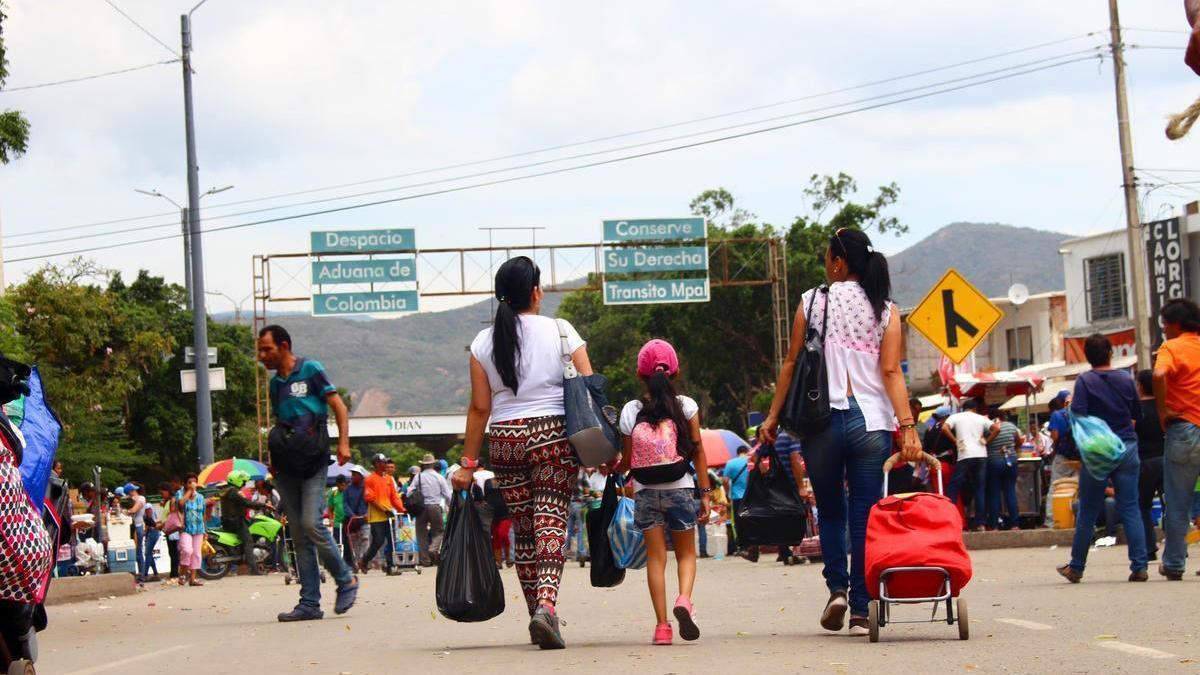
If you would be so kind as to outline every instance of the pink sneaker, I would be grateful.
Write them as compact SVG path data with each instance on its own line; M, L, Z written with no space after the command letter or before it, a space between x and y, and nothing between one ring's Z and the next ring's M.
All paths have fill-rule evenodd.
M670 623L663 623L656 626L652 643L654 645L659 645L668 646L672 644L673 638L673 631Z
M677 599L674 608L674 614L679 624L679 631L680 637L686 641L694 641L700 637L700 631L694 617L694 608L690 600L686 597L681 595Z

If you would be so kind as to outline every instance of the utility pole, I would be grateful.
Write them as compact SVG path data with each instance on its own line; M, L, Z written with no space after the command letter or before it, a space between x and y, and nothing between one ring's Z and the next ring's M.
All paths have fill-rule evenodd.
M181 56L183 81L188 195L187 221L191 250L191 289L194 331L194 349L197 356L196 377L197 448L200 467L212 464L214 455L212 407L209 378L207 320L205 303L204 270L200 221L198 178L198 167L196 155L192 87L192 70L190 60L192 43L190 15L203 4L202 0L187 14L181 15Z
M186 311L191 312L193 308L192 295L192 274L190 237L188 215L188 208L180 208L181 216L181 224L184 253L184 260L185 300Z
M1145 292L1147 280L1143 252L1143 241L1133 161L1133 153L1126 94L1125 65L1123 58L1123 44L1119 19L1117 0L1109 0L1110 27L1116 96L1117 117L1127 224L1127 240L1130 276L1130 293L1132 304L1138 369L1151 368L1148 300Z

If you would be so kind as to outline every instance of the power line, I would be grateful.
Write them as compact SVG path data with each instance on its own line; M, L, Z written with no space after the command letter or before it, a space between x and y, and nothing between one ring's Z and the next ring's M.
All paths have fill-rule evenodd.
M0 94L8 93L17 91L37 89L74 83L134 72L162 65L177 63L179 59L160 61L122 69L62 80L12 87L5 87Z
M144 27L119 7L111 0L104 0L107 4L142 32L156 42L178 60L181 56L173 48L153 34L153 33Z
M1103 31L1093 31L1015 49L998 52L975 58L820 93L807 95L790 99L667 124L508 154L380 177L210 205L208 210L297 196L458 169L615 140L757 111L903 80L1067 43L1094 36ZM164 212L76 225L37 229L6 234L8 240L28 236L173 216L171 212ZM163 223L160 227L173 226L173 223ZM236 215L245 215L252 212L244 212Z
M1085 59L1102 58L1099 47L1095 47L983 72L812 109L659 139L595 151L560 157L463 175L339 196L330 197L215 216L205 219L210 221L363 197L462 181L568 161L625 151L763 124L894 97L924 90L1020 69L1083 54L1091 54ZM85 235L77 235L11 245L10 249L21 248L172 227L178 227L176 222L126 228Z
M1091 60L1095 57L1081 57L1072 60L1043 65L1025 70L998 75L989 79L966 83L848 110L724 136L663 148L648 150L640 153L526 174L369 202L336 207L317 211L203 229L204 233L221 232L365 208L521 181L602 166L764 134L799 126L972 88L995 82ZM142 239L11 259L4 262L12 263L85 253L173 239L182 236L178 233Z
M1189 35L1191 31L1168 29L1138 28L1121 27L1122 32L1144 32L1149 33L1172 34Z

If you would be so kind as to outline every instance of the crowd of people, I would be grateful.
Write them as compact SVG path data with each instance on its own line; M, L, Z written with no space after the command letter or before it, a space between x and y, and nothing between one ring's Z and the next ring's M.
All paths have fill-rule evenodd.
M638 353L635 373L644 391L619 409L620 453L614 461L595 468L581 466L566 435L562 384L564 363L585 377L593 372L585 341L568 322L541 316L540 270L528 257L511 258L495 274L497 308L494 323L474 337L468 357L471 389L463 454L456 467L427 455L400 480L388 456L373 456L370 472L354 466L326 491L327 417L338 417L338 463L350 459L345 408L320 364L292 353L292 337L278 325L259 331L259 359L275 373L269 388L277 421L270 442L277 492L268 486L261 499L229 504L238 515L276 503L294 536L301 601L279 621L321 619L318 562L336 581L335 613L353 606L360 581L380 554L384 571L391 571L395 518L403 514L414 520L420 565L438 565L446 510L460 489L474 499L493 543L496 565L513 564L525 600L531 641L546 650L566 647L557 613L561 575L567 558L588 559L584 522L615 473L634 502L633 521L645 540L655 645L700 638L693 598L698 558L709 556L705 522L735 520L752 473L776 461L820 518L819 540L828 599L818 621L828 631L868 632L864 553L868 513L886 491L930 490L935 478L923 459L926 452L940 460L948 498L962 501L964 530L1019 528L1017 457L1022 453L1046 458L1052 480L1078 476L1076 532L1069 562L1058 571L1074 583L1081 579L1097 518L1125 527L1132 581L1144 581L1157 546L1148 508L1156 495L1164 501L1165 548L1159 573L1180 580L1200 458L1200 309L1184 299L1165 304L1161 316L1167 338L1152 370L1133 376L1111 367L1112 346L1099 334L1088 339L1084 350L1092 369L1052 400L1049 422L1021 428L1005 412L973 399L935 409L927 423L920 422L921 405L909 395L900 366L901 338L898 309L891 301L887 262L861 230L839 229L830 237L825 255L827 284L805 291L795 315L791 342L768 413L749 443L718 472L708 470L700 440L700 406L680 389L680 355L666 340L649 340ZM810 322L822 338L830 418L824 428L800 438L779 426ZM181 485L165 484L159 491L183 517L177 544L180 577L194 585L207 501L191 476ZM1120 444L1104 471L1088 459L1093 439L1078 437L1079 419L1100 419ZM125 496L140 546L150 543L157 520L147 523L140 488L126 485ZM674 550L678 594L667 604L666 551ZM884 462L895 453L901 462L885 477ZM757 561L758 550L743 546L746 557ZM325 517L342 543L340 555Z

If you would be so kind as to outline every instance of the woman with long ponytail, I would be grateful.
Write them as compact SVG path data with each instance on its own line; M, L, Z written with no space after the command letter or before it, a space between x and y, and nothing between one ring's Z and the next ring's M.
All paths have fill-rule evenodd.
M899 314L890 299L891 287L886 258L873 247L868 236L859 230L840 228L831 235L824 255L828 286L805 291L795 316L789 353L780 372L771 411L759 429L760 438L769 443L779 443L779 455L786 455L799 440L821 519L820 538L824 559L824 575L830 596L819 623L830 632L843 629L846 610L850 610L850 634L867 635L868 594L863 570L867 514L882 492L883 464L892 451L892 433L899 427L902 431L901 459L914 462L921 458L921 443L908 404L908 393L900 366L902 346ZM796 361L804 343L809 309L814 326L823 326L824 351L831 417L828 429L795 440L777 432L780 412L787 397ZM845 550L848 530L851 550Z
M487 428L489 459L513 523L516 571L531 619L528 626L531 640L544 650L565 648L556 611L558 590L564 563L566 522L573 486L580 468L566 437L563 396L563 350L582 376L593 373L583 340L568 322L539 315L543 294L538 266L529 258L521 255L502 264L495 276L496 313L492 327L480 331L470 346L471 394L461 467L451 478L456 489L466 489L472 484Z

